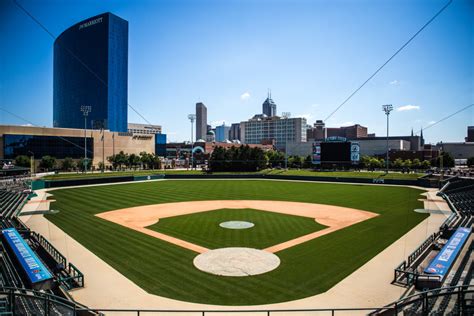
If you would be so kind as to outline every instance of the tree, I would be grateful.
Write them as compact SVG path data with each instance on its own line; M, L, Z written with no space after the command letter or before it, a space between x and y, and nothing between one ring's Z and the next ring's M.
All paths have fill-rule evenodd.
M82 171L85 171L86 165L88 170L92 168L91 167L92 160L88 158L87 159L83 158L77 163L77 167Z
M454 159L450 154L446 152L442 152L443 164L443 168L447 168L454 167ZM438 156L436 160L436 165L437 167L441 167L441 156Z
M267 164L267 158L262 149L257 147L251 148L247 145L237 147L233 146L227 149L217 146L209 157L209 168L212 172L223 171L255 171L264 169Z
M118 165L116 155L112 155L112 156L107 157L107 159L112 165L113 169L116 169Z
M143 165L144 168L146 169L150 169L152 166L154 158L154 156L153 154L149 154L143 151L144 152L140 152L140 160Z
M424 169L429 169L431 166L431 162L428 160L424 160L423 162L422 160L421 167Z
M311 155L308 155L304 160L303 164L303 168L311 168L312 166L312 159Z
M467 159L467 164L469 167L473 167L474 165L474 157L471 157Z
M54 168L54 167L56 163L56 158L48 155L44 156L43 156L40 162L40 167L48 171Z
M302 157L298 156L291 156L289 157L288 158L288 167L291 168L301 168L303 164L304 159Z
M404 162L401 158L397 158L394 162L393 164L394 168L399 169L400 169L404 166Z
M412 161L410 159L406 159L404 162L404 167L409 169L412 168Z
M414 158L416 159L413 159L412 163L412 167L416 169L420 168L421 166L421 162L418 158Z
M31 165L31 162L30 157L29 157L25 155L20 155L15 158L15 165L17 166L24 167L28 167L28 169Z
M156 155L150 155L152 156L152 160L151 165L153 169L161 169L162 167L162 161L160 157Z
M285 159L285 155L281 152L272 150L268 151L265 154L267 157L268 162L270 166L270 167L274 168L277 167L281 167L284 163Z
M68 171L74 168L75 164L72 158L68 157L67 157L63 159L61 167L62 170Z
M371 157L369 156L365 155L361 157L360 162L360 163L363 167L368 168L370 167L370 161Z
M119 152L119 153L115 155L115 161L120 170L121 170L123 165L128 165L128 154L126 154L122 151Z
M128 156L128 165L133 168L136 169L136 167L140 162L140 157L133 153Z
M105 169L105 165L101 160L98 164L99 170L101 170L103 172Z

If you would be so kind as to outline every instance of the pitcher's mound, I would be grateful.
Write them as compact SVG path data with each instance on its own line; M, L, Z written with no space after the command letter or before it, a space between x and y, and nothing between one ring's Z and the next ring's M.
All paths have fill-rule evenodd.
M249 228L254 227L254 223L249 222L245 221L227 221L219 224L220 227L230 229L245 229Z
M280 262L279 257L272 253L257 249L238 247L231 247L227 248L222 248L209 251L196 256L193 262L196 268L202 271L221 276L233 276L238 277L262 274L273 270L279 266Z

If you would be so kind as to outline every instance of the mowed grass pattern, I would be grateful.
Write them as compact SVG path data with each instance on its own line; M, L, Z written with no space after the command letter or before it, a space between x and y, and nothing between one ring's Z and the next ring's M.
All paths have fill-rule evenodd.
M396 240L425 218L428 214L414 213L413 209L422 207L422 202L417 200L423 191L405 187L395 187L254 180L198 180L168 181L64 189L52 191L54 201L51 207L61 212L45 216L91 251L124 275L150 293L180 300L210 304L243 305L265 304L299 299L324 292L350 274ZM282 262L277 269L262 275L241 278L219 277L197 270L192 263L196 253L96 217L97 213L133 206L196 200L225 200L230 199L277 200L329 204L371 211L381 215L368 220L277 253Z
M213 249L227 247L248 247L260 249L266 248L325 228L326 226L319 224L312 218L251 209L220 209L215 210L160 219L158 223L147 227L147 228L200 245L207 248ZM246 229L231 229L220 227L219 224L226 221L247 221L252 223L256 226Z

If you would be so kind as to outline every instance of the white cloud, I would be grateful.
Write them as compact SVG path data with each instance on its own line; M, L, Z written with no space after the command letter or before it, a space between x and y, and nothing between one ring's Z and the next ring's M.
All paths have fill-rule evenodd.
M400 85L400 82L398 80L394 80L388 83L391 85Z
M431 125L437 122L435 121L430 121L429 120L428 125Z
M311 107L313 108L317 108L321 105L319 104L312 104Z
M400 106L395 110L398 111L407 111L416 110L420 110L420 106L412 105L403 105L405 106Z
M240 96L240 98L242 101L247 101L251 96L249 92L246 92L244 93Z
M34 126L32 124L28 123L26 124L22 124L21 126L25 127L29 127Z

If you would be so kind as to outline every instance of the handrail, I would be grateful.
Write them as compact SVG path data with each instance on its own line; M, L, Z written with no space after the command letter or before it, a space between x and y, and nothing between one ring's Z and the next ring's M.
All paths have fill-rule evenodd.
M339 308L294 309L246 309L242 310L222 309L215 310L211 309L207 310L185 309L115 309L87 308L80 304L73 301L69 301L60 297L47 293L32 290L3 287L0 288L0 294L8 295L10 305L18 298L31 297L37 299L41 299L45 302L44 306L49 307L44 310L46 316L51 302L70 309L74 316L79 312L93 312L97 313L104 312L112 312L119 313L124 312L140 314L145 313L199 313L203 315L217 313L243 313L266 313L267 315L276 314L280 315L284 313L331 312L334 316L337 312L360 311L371 311L373 315L381 314L388 311L395 311L395 315L404 308L412 304L423 302L421 303L425 304L430 298L444 297L449 296L456 297L461 304L459 307L462 311L465 301L465 295L469 293L474 293L474 286L459 286L447 287L434 290L425 291L417 294L411 295L382 307ZM423 305L425 309L428 307Z
M47 252L51 255L56 259L58 263L62 264L65 269L67 265L67 260L65 256L56 248L44 237L38 233L32 231L31 234Z

